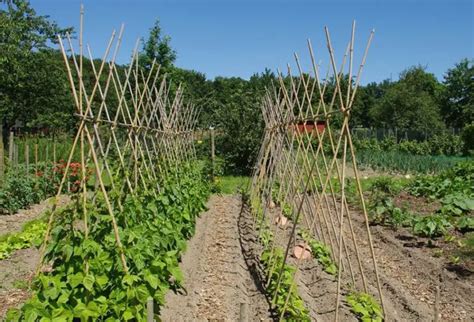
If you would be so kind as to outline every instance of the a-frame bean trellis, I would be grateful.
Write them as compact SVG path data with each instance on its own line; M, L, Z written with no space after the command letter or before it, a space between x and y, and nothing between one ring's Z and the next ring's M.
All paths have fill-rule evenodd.
M374 296L383 307L383 299L377 266L359 174L349 123L353 105L368 52L374 33L370 33L357 73L353 75L355 25L354 21L349 42L341 63L337 65L329 30L325 28L328 56L328 70L326 75L321 75L320 67L316 62L322 55L314 52L310 40L308 44L311 71L304 73L299 57L295 54L296 76L288 65L287 75L278 72L278 83L268 89L262 104L262 111L266 127L253 177L250 198L255 215L255 223L261 236L270 231L274 241L264 246L273 252L277 246L275 240L283 239L284 263L290 262L298 268L306 259L302 259L309 250L308 241L301 238L301 232L306 231L306 239L313 239L326 246L337 271L334 275L334 289L327 290L327 295L333 302L334 321L342 320L340 313L345 294L352 292L363 292ZM352 211L348 201L347 194L349 179L362 211L358 213ZM277 273L279 286L281 282L283 266L274 265L268 269L267 276ZM289 291L280 318L284 318L290 292ZM330 320L329 313L317 317L322 320ZM359 230L355 232L355 216L358 216ZM366 249L365 256L360 251L362 243ZM272 297L275 305L276 290ZM277 237L286 234L288 239Z
M197 122L197 111L193 105L185 103L181 86L177 86L167 79L167 75L161 71L161 66L154 61L148 66L141 66L139 56L137 42L129 64L125 67L116 65L116 58L120 48L124 30L123 25L118 33L113 32L100 62L93 59L91 49L83 44L83 10L81 10L81 19L78 51L75 51L70 35L58 38L66 67L76 109L75 114L78 119L78 128L59 186L50 216L43 244L41 248L41 261L36 273L41 271L45 265L44 260L55 218L60 210L58 206L59 196L64 192L71 173L71 164L80 164L79 179L73 183L76 187L75 201L83 207L78 216L82 221L73 223L87 237L93 224L97 219L91 213L98 207L105 207L110 220L110 231L114 232L116 246L119 254L124 273L128 273L128 266L120 237L120 227L124 224L116 220L117 215L123 208L122 202L127 195L147 191L156 196L160 191L160 179L170 174L184 162L189 161L195 157L193 130ZM84 79L83 75L86 67L92 71L93 79ZM83 266L87 273L88 267L87 259ZM80 155L80 160L73 160L76 155Z

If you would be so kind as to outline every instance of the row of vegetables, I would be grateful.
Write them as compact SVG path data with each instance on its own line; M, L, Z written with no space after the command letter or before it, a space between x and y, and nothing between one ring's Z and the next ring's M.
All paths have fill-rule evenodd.
M114 213L122 248L117 244L104 196L100 192L84 206L78 193L70 204L58 210L55 215L50 240L45 251L45 266L32 283L33 295L20 309L9 310L7 317L7 321L71 321L76 319L85 320L121 321L134 320L141 321L146 320L146 303L148 298L153 298L158 308L163 304L165 293L170 289L181 289L182 277L178 264L180 257L186 246L186 242L194 232L196 216L203 210L210 191L209 185L203 178L201 167L195 164L183 164L175 168L157 182L147 182L148 187L158 187L158 193L153 189L138 189L133 193L124 194L117 191L109 191L108 195L113 205L121 205L121 210ZM87 233L83 226L84 210L86 210L88 221ZM125 256L126 268L121 260L122 252Z
M274 236L268 218L264 218L261 203L258 199L251 199L250 205L256 217L256 221L260 223L258 227L259 240L263 248L260 258L266 281L265 290L278 317L283 321L311 321L311 316L303 300L299 294L295 275L297 267L289 263L284 256L285 250L275 243ZM357 318L362 321L370 321L379 322L383 321L383 312L378 302L369 294L362 292L350 291L345 298L346 303ZM322 270L328 274L328 278L337 279L338 268L333 258L329 247L322 242L313 238L311 233L297 226L298 238L308 245L314 261L321 265ZM293 221L294 217L291 206L276 197L275 193L273 199L280 208L286 218Z
M402 181L389 177L379 177L371 183L368 193L370 216L373 223L387 225L397 228L401 226L410 228L414 234L424 237L433 238L445 235L454 229L458 232L463 234L474 230L474 162L464 162L433 176L423 176L407 181ZM430 204L439 205L433 213L421 214L407 206L397 204L394 200L402 194L406 194L417 199L421 207Z

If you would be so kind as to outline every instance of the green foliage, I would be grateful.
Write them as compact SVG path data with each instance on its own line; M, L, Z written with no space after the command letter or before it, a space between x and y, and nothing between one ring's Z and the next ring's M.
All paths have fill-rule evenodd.
M392 197L396 195L401 191L402 187L400 182L390 177L377 177L371 184L369 191L369 200L368 205L369 217L372 222L373 223L385 225L390 225L394 227L403 226L410 226L412 218L411 214L397 207L393 204Z
M463 59L452 68L447 71L444 78L444 83L443 102L441 111L448 125L461 128L474 122L474 66L472 60Z
M71 125L70 121L73 113L71 97L68 92L66 72L59 52L48 49L48 42L56 42L56 35L72 31L72 29L60 29L56 23L50 21L47 16L39 16L31 6L29 2L24 0L9 0L4 2L0 11L0 63L0 123L10 126L17 120L21 121L27 126L35 127L44 126L66 128Z
M140 54L139 59L140 64L145 68L150 69L154 60L158 64L166 71L170 69L176 59L176 51L172 49L170 45L171 37L166 35L164 36L162 35L162 31L159 20L156 20L153 26L150 30L148 39L144 42L143 46L143 50Z
M458 218L455 224L456 229L464 233L474 230L474 218L471 216L466 215Z
M412 184L409 189L410 193L416 196L425 196L434 199L438 199L454 193L461 193L468 196L474 194L474 162L465 162L457 164L450 169L444 171L434 176L426 176L417 178Z
M224 194L232 194L240 192L246 189L249 183L250 178L249 177L241 176L224 176L220 178L221 192Z
M386 176L381 176L373 180L371 184L370 191L379 191L379 192L393 196L397 194L402 190L402 186L400 182L396 180L392 177Z
M370 295L366 293L354 293L349 294L346 298L347 302L351 307L351 311L356 314L360 321L367 322L381 322L384 320L382 310L380 306L374 298Z
M0 214L11 214L15 213L20 209L26 208L33 204L37 203L50 196L55 192L55 185L48 178L30 173L27 172L25 168L19 167L20 168L8 172L1 188L0 189ZM43 164L40 169L44 170L45 166ZM42 174L44 172L40 171L38 172ZM52 172L50 167L50 173Z
M420 236L427 237L431 238L440 236L446 233L448 229L452 227L451 223L450 223L446 217L446 216L435 214L434 215L414 217L413 226L413 233Z
M52 265L52 271L41 273L33 284L34 296L19 310L9 312L9 319L13 321L19 320L54 319L69 321L74 319L89 320L132 320L143 321L146 316L146 302L148 297L152 297L159 306L163 305L165 292L169 289L181 288L182 276L178 266L178 260L185 247L187 239L193 234L196 216L204 209L209 190L201 175L201 169L183 164L173 173L158 183L162 189L157 197L149 191L142 191L135 195L129 194L122 196L123 211L115 214L129 272L124 274L111 223L103 197L99 193L94 207L87 205L90 229L87 238L83 231L73 228L82 216L82 204L73 203L57 214L51 234L51 241L46 249L45 260ZM111 192L112 201L116 204L119 194Z
M474 121L473 123L466 125L463 130L461 134L461 136L463 144L463 150L465 154L470 155L474 155Z
M322 265L325 272L333 276L337 275L337 267L336 263L332 260L331 253L328 246L323 243L312 238L310 234L305 231L301 231L300 235L304 241L308 244L315 259Z
M254 75L247 81L237 77L230 78L216 77L210 84L209 92L206 99L207 103L202 112L202 121L210 122L202 127L214 126L220 134L216 134L216 153L225 159L225 174L240 175L248 175L254 165L263 132L263 121L260 108L261 100L265 91L265 87L270 87L272 81L276 81L274 74L267 70L263 73Z
M384 127L395 127L422 131L431 134L438 133L443 129L443 125L440 114L439 107L439 99L442 87L433 74L426 72L424 67L416 66L408 69L401 73L399 81L388 88L384 95L374 106L369 113L376 122L375 126Z
M368 150L374 152L385 151L387 152L394 151L407 154L425 156L438 156L442 155L449 156L459 156L463 154L463 142L461 136L445 133L432 135L425 140L420 141L403 139L398 142L394 136L388 136L381 140L378 140L374 138L355 138L354 141L355 146L360 150Z
M40 244L47 226L45 222L36 220L31 222L27 225L24 226L21 232L5 235L0 237L0 260L2 260L10 257L12 253L16 250L28 248L32 246Z
M283 262L284 260L283 250L279 248L275 248L273 251L269 250L264 251L261 256L261 261L266 272L272 274L266 278L269 282L266 292L273 297L276 293L275 302L278 315L281 317L289 291L291 292L288 299L288 303L284 312L283 321L310 321L309 313L305 306L303 301L297 292L297 288L293 278L296 268ZM278 281L280 280L279 288L278 285ZM280 274L280 269L283 267Z
M462 193L456 192L451 194L446 195L443 199L441 199L442 206L440 210L442 214L459 216L460 215L474 211L474 196L470 197Z
M207 156L203 162L203 173L204 177L209 183L211 187L211 193L222 193L222 183L220 178L223 174L223 165L224 161L220 158L216 158L213 164L212 160Z
M386 172L409 173L422 173L420 174L436 173L450 168L458 163L466 160L466 158L460 157L437 156L425 155L414 155L396 151L384 151L366 150L365 149L357 151L357 162L360 168L367 167L379 171Z

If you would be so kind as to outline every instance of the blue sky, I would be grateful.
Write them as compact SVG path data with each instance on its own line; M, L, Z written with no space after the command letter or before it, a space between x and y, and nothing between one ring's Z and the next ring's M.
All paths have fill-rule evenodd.
M323 71L329 66L323 27L327 25L330 31L338 63L350 38L352 19L357 21L355 55L355 66L358 66L370 29L375 28L375 36L371 47L362 79L362 83L392 78L397 79L400 72L408 66L420 64L441 79L445 71L461 59L474 57L474 5L472 0L361 0L357 1L327 0L311 1L255 0L251 1L223 0L166 1L138 0L134 1L116 0L31 0L32 4L39 14L48 14L62 26L74 26L78 31L80 2L85 4L85 42L90 44L95 56L101 56L112 30L119 29L121 23L125 23L125 35L118 62L127 63L137 38L146 36L155 19L159 18L164 32L172 37L172 45L178 53L177 66L202 72L211 79L217 76L237 76L245 78L268 67L272 70L285 69L288 62L294 65L293 52L299 53L305 67L310 68L305 39L310 38Z

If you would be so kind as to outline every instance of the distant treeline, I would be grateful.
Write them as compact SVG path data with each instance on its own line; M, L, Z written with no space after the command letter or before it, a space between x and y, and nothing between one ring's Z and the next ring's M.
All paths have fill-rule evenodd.
M46 128L50 131L74 132L77 122L74 116L74 107L62 55L51 46L57 35L73 31L69 28L61 28L47 18L38 16L26 0L2 1L0 5L0 92L0 117L4 131L16 124L21 124L24 131L33 131ZM422 66L411 66L401 73L398 80L386 80L379 83L373 82L360 87L353 106L351 123L353 127L398 129L423 132L427 136L443 134L447 129L458 128L461 132L473 127L474 117L474 68L472 60L464 59L445 72L442 83ZM144 42L140 57L140 68L148 68L153 59L157 60L175 84L183 83L188 98L201 108L199 126L203 129L213 125L224 132L217 139L217 152L225 158L227 169L236 172L248 172L253 163L263 129L260 105L265 88L276 82L276 75L267 69L254 75L247 80L236 77L217 77L211 81L202 73L173 66L177 53L170 47L170 37L162 35L158 21L150 30L150 35ZM84 78L86 83L92 84L94 77L90 60L84 59ZM330 81L325 94L328 102L335 90ZM342 87L347 86L349 80L346 76L341 83ZM102 61L94 60L97 67ZM128 66L119 66L123 71ZM115 98L110 94L110 101Z

